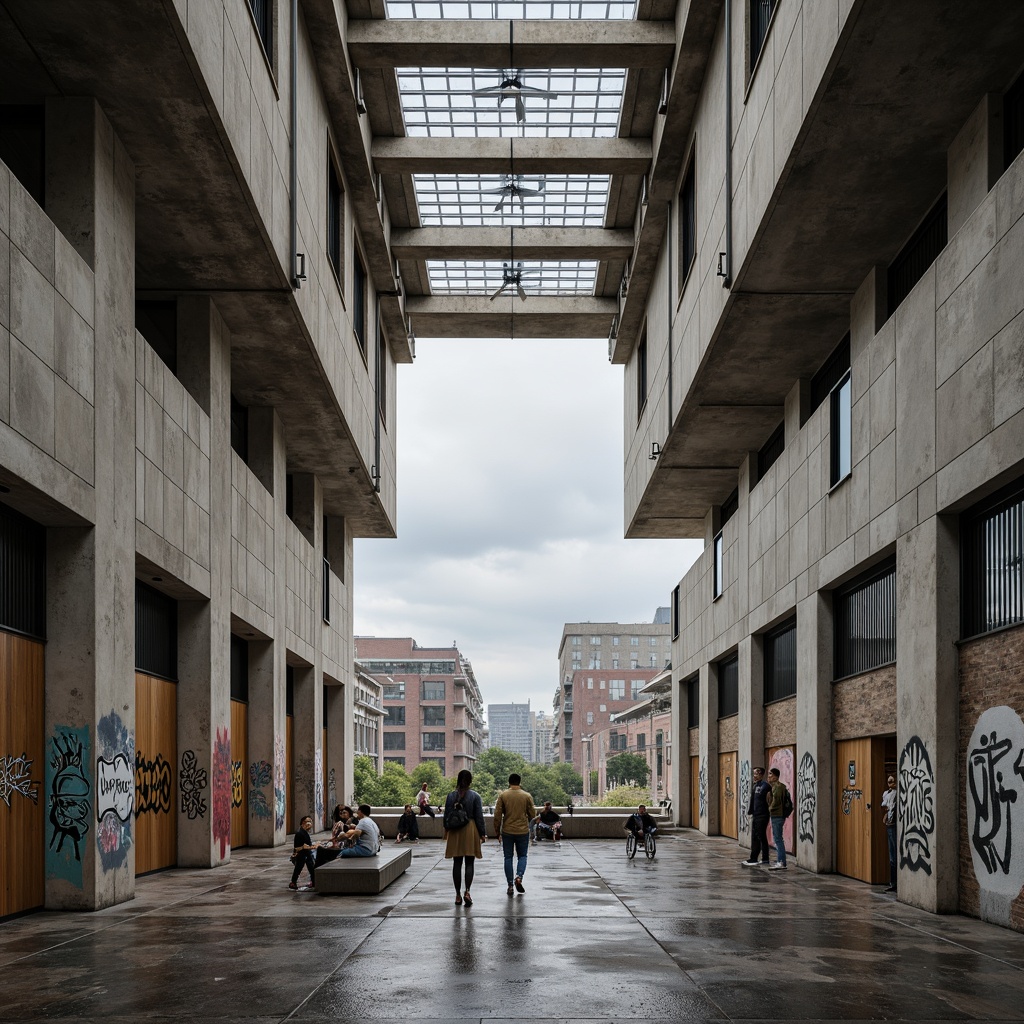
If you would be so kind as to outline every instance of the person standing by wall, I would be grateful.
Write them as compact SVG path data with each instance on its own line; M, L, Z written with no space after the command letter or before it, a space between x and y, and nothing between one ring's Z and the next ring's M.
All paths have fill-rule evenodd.
M507 894L512 897L515 891L525 893L523 878L527 864L531 821L537 814L532 797L528 792L521 789L521 775L514 773L509 775L509 788L498 795L494 811L494 834L502 840L504 859L504 867L507 884ZM515 876L512 868L513 852L517 859Z
M767 831L770 820L768 798L771 792L771 786L764 779L764 768L757 767L752 770L753 784L749 806L747 812L752 820L752 838L749 858L742 862L745 866L756 866L759 861L767 867L770 857Z
M444 807L443 820L445 831L445 858L453 861L452 875L456 893L455 904L470 906L474 903L470 892L474 876L475 860L482 855L481 845L486 841L486 829L481 798L477 792L471 789L472 775L468 769L462 769L457 776L457 788L448 794ZM463 867L465 871L465 888L462 894Z
M776 863L770 866L769 870L784 870L787 866L784 833L784 825L787 814L786 807L792 808L792 804L788 789L785 784L781 782L779 769L773 767L769 769L768 778L770 789L770 794L768 806L776 854Z
M896 861L897 839L897 798L898 792L894 776L890 775L887 779L887 788L882 797L881 806L883 821L886 827L887 834L889 861L889 884L885 891L895 893L897 889L897 865Z

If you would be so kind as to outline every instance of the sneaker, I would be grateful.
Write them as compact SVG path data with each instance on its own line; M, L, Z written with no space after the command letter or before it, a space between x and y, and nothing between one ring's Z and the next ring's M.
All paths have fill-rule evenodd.
M769 866L769 870L785 870L788 866L784 863L780 863L776 862L776 863Z
M307 892L316 890L315 889L314 885L305 885L300 887L298 891Z
M290 882L287 889L295 891L298 888L296 883L294 882Z
M895 893L898 889L894 886L890 886L883 890L887 893Z
M756 866L758 863L758 861L754 859L749 859L739 862L744 866Z
M525 893L525 889L521 877L517 876L514 881L515 888L520 894Z
M507 888L507 895L510 897L514 896L514 889L512 883Z

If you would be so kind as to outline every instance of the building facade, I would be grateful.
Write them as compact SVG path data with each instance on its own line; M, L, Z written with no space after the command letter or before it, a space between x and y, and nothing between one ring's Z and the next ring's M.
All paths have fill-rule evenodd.
M489 745L511 752L519 754L527 761L533 761L532 713L529 702L522 704L487 704L487 718L489 733Z
M551 716L542 711L530 712L531 743L532 754L528 760L538 764L551 764L554 760L552 737L552 729L553 725Z
M801 868L842 873L875 884L887 882L886 834L877 810L888 773L898 778L898 899L935 912L961 911L1017 928L1024 927L1023 779L1017 770L1024 747L1022 520L1024 513L1024 218L1024 9L997 4L818 3L714 4L714 18L687 20L694 90L675 140L684 159L670 185L649 288L630 289L615 346L626 369L627 535L701 538L706 547L673 592L673 728L689 741L671 766L679 820L708 832L750 840L746 807L752 766L776 764L792 790L796 809L787 839Z
M382 748L383 760L396 762L410 772L423 762L435 763L444 777L453 777L464 768L471 769L483 746L483 705L481 693L471 663L455 646L443 648L422 647L412 638L357 637L355 641L357 656L361 669L381 682L384 710Z
M355 685L352 642L352 541L395 535L394 365L412 360L404 318L397 290L369 160L332 7L303 3L294 27L283 4L251 6L239 0L47 6L5 1L0 7L0 564L4 565L0 617L0 751L7 797L0 806L0 846L13 854L2 862L0 917L32 908L95 909L133 898L136 874L170 866L212 867L228 861L233 845L279 845L299 815L325 822L328 779L341 796L351 795Z

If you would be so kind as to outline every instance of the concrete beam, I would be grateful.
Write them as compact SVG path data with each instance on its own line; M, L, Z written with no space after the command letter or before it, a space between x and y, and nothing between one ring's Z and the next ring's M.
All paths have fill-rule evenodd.
M514 167L516 173L532 174L545 173L645 174L651 159L651 143L644 139L531 138L524 139L476 138L375 138L372 144L371 155L377 171L384 174L443 173L505 174Z
M485 337L490 338L607 338L617 307L615 300L593 297L546 297L529 296L525 302L515 297L501 298L492 302L485 296L409 296L406 306L416 334L421 338Z
M347 29L348 52L354 65L360 68L395 68L412 66L474 68L501 68L510 66L509 24L504 20L350 20ZM513 66L531 68L597 67L624 68L665 68L672 64L675 46L675 27L672 21L552 21L530 20L513 22Z
M633 236L630 230L609 230L601 228L568 228L532 227L511 229L502 227L431 227L393 231L391 239L392 254L400 259L508 259L513 253L515 259L542 259L549 260L626 258L633 252Z

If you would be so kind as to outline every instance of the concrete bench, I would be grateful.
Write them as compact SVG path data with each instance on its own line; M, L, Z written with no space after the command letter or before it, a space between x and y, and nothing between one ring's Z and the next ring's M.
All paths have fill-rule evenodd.
M379 894L411 866L412 852L410 848L385 847L374 857L358 857L338 858L315 869L317 894Z

